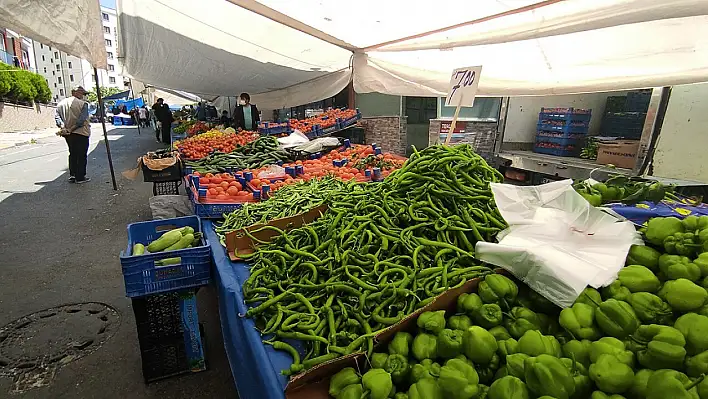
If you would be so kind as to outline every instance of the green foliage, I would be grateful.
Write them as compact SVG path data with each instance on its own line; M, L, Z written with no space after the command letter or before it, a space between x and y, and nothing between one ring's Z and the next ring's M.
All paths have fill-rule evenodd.
M100 88L102 97L104 98L111 95L124 91L118 88L112 87L102 87ZM95 90L93 91L89 91L86 95L85 100L89 102L96 102L98 99Z
M46 103L51 100L51 92L46 81L41 75L5 64L0 64L0 97L8 98L14 101L23 102L37 102Z

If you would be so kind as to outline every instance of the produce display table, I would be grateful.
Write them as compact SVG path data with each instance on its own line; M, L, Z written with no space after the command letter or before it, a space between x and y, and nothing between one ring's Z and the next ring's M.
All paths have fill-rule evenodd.
M253 319L240 316L246 314L247 306L244 302L241 288L243 283L250 276L246 262L231 262L225 250L221 245L210 221L203 220L203 230L212 248L215 271L212 275L217 288L220 318L225 349L240 399L261 398L284 398L284 391L288 378L280 374L280 370L288 368L292 362L291 358L283 352L275 351L272 347L263 344Z

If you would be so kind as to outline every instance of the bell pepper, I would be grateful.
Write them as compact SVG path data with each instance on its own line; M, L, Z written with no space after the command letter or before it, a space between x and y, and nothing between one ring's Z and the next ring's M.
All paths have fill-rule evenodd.
M580 363L572 359L566 358L561 358L565 366L570 370L575 386L575 391L572 398L586 398L590 393L594 384L590 379L586 367Z
M645 234L646 240L657 246L662 246L665 238L679 232L684 232L684 227L680 219L673 217L657 217L649 220L646 227Z
M605 334L618 338L624 338L633 333L639 327L639 321L632 307L626 302L613 299L609 299L598 306L595 313L595 320L600 328Z
M559 357L562 355L560 344L556 338L552 336L543 336L540 331L534 330L529 330L518 340L518 349L519 353L524 353L530 356L538 356L544 354Z
M586 304L594 308L598 306L602 301L602 297L598 291L591 287L586 287L581 293L579 297L575 301L574 303L581 303Z
M686 338L686 348L688 355L693 356L705 351L708 350L708 317L693 313L688 313L678 318L673 326Z
M708 228L708 216L700 216L690 215L681 220L685 231L694 231L692 232L703 230Z
M685 256L662 254L659 263L659 268L665 279L670 280L675 280L680 278L684 278L693 281L699 280L701 276L701 272L699 267L695 263L691 262L689 258Z
M329 387L329 395L337 398L341 391L346 387L353 384L359 384L362 380L353 367L348 367L341 370L333 376L331 377Z
M602 288L602 297L606 300L610 299L614 299L622 301L626 301L631 294L630 290L626 287L623 286L619 280L616 280L608 286Z
M518 287L512 280L505 276L500 274L488 274L479 284L478 291L479 295L484 303L494 303L502 305L507 309L509 309L509 305L515 300L518 294Z
M575 393L575 384L571 372L559 358L543 354L536 357L531 357L525 360L524 365L524 371L525 379L528 389L537 396L548 395L558 399L568 399Z
M508 355L514 354L518 352L518 341L512 338L505 340L497 341L498 345L498 349L497 353L498 353L500 357L504 358Z
M539 312L551 314L558 312L558 306L546 298L542 295L533 290L529 289L526 295L530 306L522 305L536 312ZM518 295L517 300L521 305Z
M697 249L701 247L698 241L698 237L692 232L687 232L685 233L676 233L665 238L663 243L664 249L667 253L683 256L693 256Z
M704 252L700 254L699 254L697 258L693 260L693 263L698 266L701 272L701 276L704 277L708 276L708 252ZM708 228L706 231L708 232Z
M509 332L514 338L519 339L527 330L540 330L540 320L535 312L525 307L515 307L507 314L507 318L505 324Z
M638 345L636 355L638 361L643 367L656 370L661 369L682 369L686 353L685 347L686 343L684 336L676 328L660 325L653 324L649 325L642 325L637 330L629 339Z
M410 370L410 367L408 362L408 358L402 355L398 354L393 354L388 356L386 363L385 362L384 370L390 374L392 381L396 384L400 384L408 378Z
M489 363L482 365L476 365L479 378L481 383L487 384L491 383L494 379L494 377L499 368L501 361L498 355L495 353Z
M444 309L439 311L428 311L420 314L417 320L417 326L422 329L435 335L441 332L445 327L445 313Z
M590 399L626 399L625 396L620 395L616 394L611 394L609 395L601 391L595 391L591 394Z
M589 373L590 377L595 383L600 390L606 393L620 394L628 390L632 385L634 381L634 373L631 367L619 361L615 356L604 354L599 356L596 362L592 363L589 368Z
M441 369L438 381L443 393L452 398L459 399L470 399L475 397L479 392L478 385L479 381L479 377L474 367L466 362L458 359L449 359Z
M632 367L634 362L634 355L631 351L627 350L623 342L613 337L604 337L591 343L589 352L590 362L593 363L597 362L600 356L607 354L611 355L618 359L618 361Z
M349 385L342 389L338 396L333 396L337 399L359 399L363 396L364 390L363 385L358 383L356 384Z
M648 246L635 244L631 246L626 259L626 265L641 265L646 267L653 271L658 271L659 258L661 254L660 252L653 248Z
M422 379L427 378L432 378L436 379L439 377L440 371L441 366L436 362L434 362L430 359L424 359L419 364L415 364L411 367L410 378L411 383L415 383Z
M464 293L458 296L457 303L457 309L458 313L463 313L468 315L472 315L477 309L483 305L482 300L478 294L474 293L468 294L469 293Z
M448 328L455 330L459 330L463 331L472 326L472 321L468 316L464 315L454 315L449 318L447 322Z
M434 335L426 333L419 333L414 339L412 345L412 353L415 358L419 361L426 359L433 359L437 357L437 337Z
M649 380L655 372L654 370L646 369L642 369L635 372L633 384L630 388L628 392L629 397L634 398L645 398L647 394L647 385Z
M686 374L692 377L697 377L703 374L708 374L708 350L700 353L694 356L687 357L685 361L685 368Z
M705 305L700 308L694 311L696 313L704 316L708 316L708 305ZM705 279L704 280L705 282Z
M513 376L520 378L525 378L525 374L524 370L525 360L531 357L530 356L522 353L515 354L506 356L506 364L505 366L507 374Z
M673 321L673 313L671 307L659 297L651 293L645 292L638 292L630 295L628 302L631 305L637 316L643 323L652 324L671 324Z
M697 387L697 392L700 398L703 399L708 398L708 379L704 378L699 382L699 384Z
M623 286L628 288L630 292L656 292L660 287L661 283L654 273L646 267L638 265L630 265L621 269L618 274L618 279Z
M594 207L598 207L602 205L602 198L601 194L597 193L592 193L583 192L579 193L582 197L590 203L590 205Z
M708 297L708 292L703 288L686 279L681 278L679 279L665 282L658 295L668 303L674 311L683 312L688 312L699 309L705 304Z
M389 373L382 369L371 369L362 376L362 384L365 390L369 391L369 398L374 399L387 399L393 388L393 382Z
M389 354L399 354L408 357L411 345L413 340L413 336L409 333L405 332L397 332L394 337L391 341L388 346L388 350Z
M529 393L525 383L519 378L512 376L507 376L493 382L490 387L487 396L490 399L529 399Z
M426 378L418 381L411 386L408 391L408 399L443 399L444 395L441 388L438 383L437 379L432 379Z
M488 331L494 336L497 341L501 341L512 338L509 332L505 327L501 326L497 326L490 328Z
M657 370L647 384L647 399L698 399L698 391L695 387L703 380L701 379L692 382L685 374L674 370Z
M382 353L374 353L370 360L372 369L373 368L384 368L386 360L387 360L388 356L388 354Z
M589 340L584 340L580 341L576 340L572 340L567 342L562 346L563 356L571 359L575 359L579 363L583 364L584 366L588 366L590 363L590 350L592 342Z
M437 352L438 356L444 359L450 359L462 353L462 344L464 332L459 330L443 329L437 336Z
M479 365L485 365L491 362L498 348L497 342L493 335L483 328L478 326L474 326L466 330L463 336L463 352L469 360Z
M393 399L409 399L408 394L403 392L398 392L394 395Z
M501 309L499 305L495 304L485 304L473 312L472 317L475 323L478 325L488 329L501 324L503 320L503 314Z
M594 323L594 318L595 310L592 306L580 303L575 303L572 307L564 309L560 312L559 321L560 325L564 328L577 339L585 339L594 340L598 339L601 335Z

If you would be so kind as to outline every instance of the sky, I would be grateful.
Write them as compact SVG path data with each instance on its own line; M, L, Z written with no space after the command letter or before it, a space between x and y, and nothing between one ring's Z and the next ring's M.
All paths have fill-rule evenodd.
M116 9L116 0L100 0L100 5L106 7L113 9Z

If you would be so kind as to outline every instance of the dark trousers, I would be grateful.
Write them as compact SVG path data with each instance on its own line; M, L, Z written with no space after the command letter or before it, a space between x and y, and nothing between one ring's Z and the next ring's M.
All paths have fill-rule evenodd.
M78 180L83 180L86 174L87 158L87 154L89 146L89 137L74 133L64 137L69 148L69 168L70 176L74 176Z
M162 126L161 130L162 136L162 142L165 144L170 144L171 142L171 136L170 138L171 130L171 122L162 122Z

